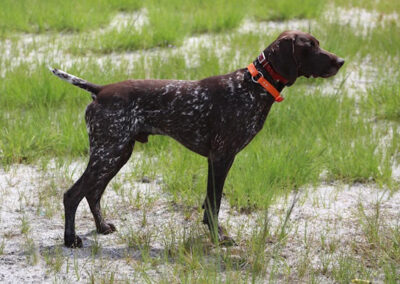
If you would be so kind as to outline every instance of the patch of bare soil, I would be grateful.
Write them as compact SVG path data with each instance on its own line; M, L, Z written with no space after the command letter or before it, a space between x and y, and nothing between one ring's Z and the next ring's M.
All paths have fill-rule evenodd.
M174 203L172 196L162 190L162 179L143 183L135 181L130 174L136 164L134 157L107 189L103 198L103 209L107 219L117 226L118 232L105 236L95 234L93 220L86 201L82 201L78 209L76 225L77 232L83 239L83 249L71 249L63 247L63 217L62 194L83 171L84 162L76 162L62 166L50 165L45 169L30 165L16 165L6 170L0 170L0 282L5 283L87 282L92 279L143 281L149 278L156 282L174 274L169 264L161 261L150 264L152 260L162 259L167 251L175 248L174 244L191 234L209 244L207 229L201 223L201 211L197 208L190 208ZM306 254L310 266L316 271L325 271L322 251L326 249L326 244L335 244L334 256L351 251L355 243L366 243L360 220L360 207L365 215L374 214L378 205L386 227L396 226L400 216L400 194L381 190L372 185L339 185L331 184L302 190L296 197L296 201L285 229L286 235L284 243L269 239L264 254L270 254L278 244L281 249L279 254L286 266L292 268L294 280ZM259 229L260 220L264 219L266 212L257 211L250 214L244 214L237 211L224 200L220 220L238 242L237 251L246 251L246 243ZM293 194L277 201L268 211L267 218L271 231L279 231L295 196ZM321 272L320 281L333 282ZM377 280L382 280L382 276L377 274Z

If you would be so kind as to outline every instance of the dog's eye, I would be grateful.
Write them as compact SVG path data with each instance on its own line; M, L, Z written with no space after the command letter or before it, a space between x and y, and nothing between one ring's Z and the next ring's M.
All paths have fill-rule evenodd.
M311 43L310 43L312 47L315 47L315 44L312 40Z

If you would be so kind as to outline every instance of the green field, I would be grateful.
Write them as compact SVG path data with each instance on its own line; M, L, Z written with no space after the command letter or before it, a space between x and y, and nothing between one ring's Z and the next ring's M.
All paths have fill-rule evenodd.
M128 79L151 78L197 79L230 72L248 65L283 30L270 28L266 33L255 30L247 33L240 30L246 20L257 26L286 23L289 28L302 25L320 41L322 47L345 59L346 63L335 79L299 79L294 86L283 90L284 102L274 105L262 131L237 157L227 179L224 192L230 205L238 211L265 210L279 197L310 186L331 182L371 184L396 192L399 184L392 174L394 164L400 163L399 146L400 96L400 4L389 0L277 1L242 0L150 1L125 0L101 1L0 0L0 164L5 170L16 164L46 164L55 158L59 163L88 158L88 144L84 118L85 107L92 100L88 94L55 78L47 69L47 65L59 68L95 83L104 84ZM134 151L142 154L144 158L132 175L133 180L163 176L163 190L173 195L176 203L186 206L199 206L205 195L207 162L168 137L152 136L147 144L136 143ZM183 253L175 256L178 279L183 282L224 282L217 272L221 270L210 265L200 243L193 246L199 266L182 268L185 258ZM399 282L400 252L398 247L383 248L372 265L374 269L381 269L383 260L387 261L387 283ZM334 281L348 283L349 277L371 277L356 266L350 255L328 277ZM350 20L328 20L327 11L338 11L338 9L353 11L360 9L378 14L377 18L360 20L355 27ZM263 281L268 261L255 259L243 269L249 282ZM249 257L257 258L266 236L261 233L248 242ZM109 28L110 22L118 15L125 15L128 20L121 28ZM200 44L191 50L187 39L200 38ZM184 269L202 271L198 280ZM317 281L311 277L315 271L306 271L307 282ZM147 20L138 26L139 15L145 15ZM227 270L240 264L227 263ZM363 26L363 22L372 22L375 26ZM187 53L196 62L188 63ZM341 270L353 272L350 276ZM389 16L397 13L397 18Z

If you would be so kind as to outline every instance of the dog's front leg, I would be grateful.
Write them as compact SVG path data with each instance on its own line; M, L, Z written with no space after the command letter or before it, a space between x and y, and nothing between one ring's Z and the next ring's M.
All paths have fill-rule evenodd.
M203 223L207 224L210 230L211 236L213 242L221 242L222 244L231 245L235 242L228 236L224 232L223 228L218 225L218 216L221 203L222 193L225 180L234 160L234 155L221 158L215 158L211 156L208 159L208 172L207 195L203 205L203 207L205 210L203 219Z

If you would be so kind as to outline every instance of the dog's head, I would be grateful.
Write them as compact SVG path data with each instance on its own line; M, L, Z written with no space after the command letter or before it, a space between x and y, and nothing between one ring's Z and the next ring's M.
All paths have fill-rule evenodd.
M296 81L297 77L304 76L308 78L311 76L314 77L318 77L327 78L335 75L344 63L343 59L319 47L319 41L311 35L307 33L299 31L285 31L279 35L277 39L269 46L264 51L265 56L277 73L289 80L288 86L293 84Z

